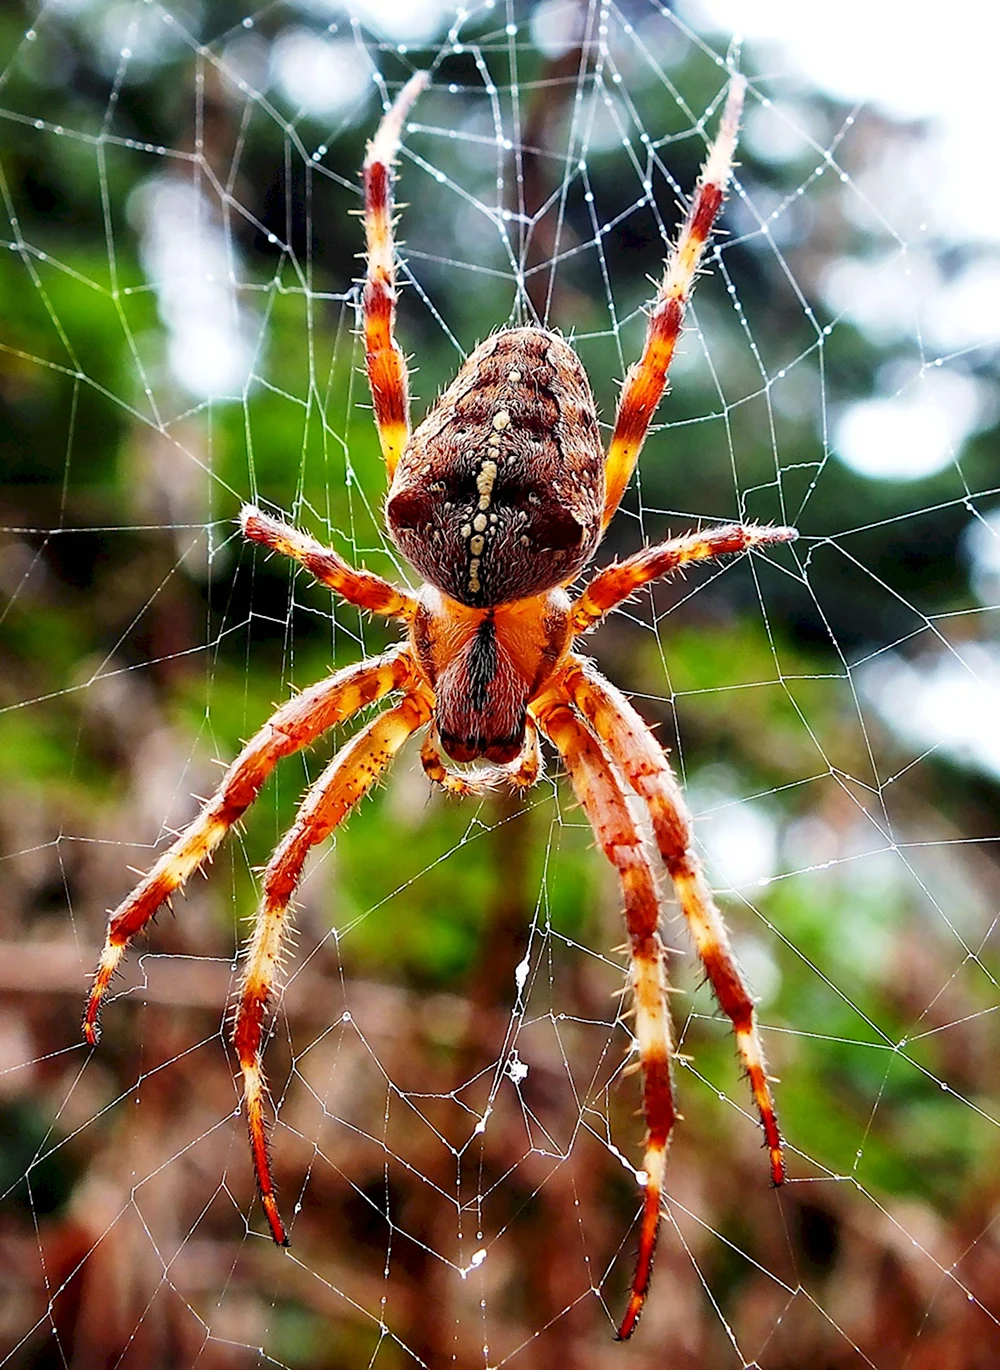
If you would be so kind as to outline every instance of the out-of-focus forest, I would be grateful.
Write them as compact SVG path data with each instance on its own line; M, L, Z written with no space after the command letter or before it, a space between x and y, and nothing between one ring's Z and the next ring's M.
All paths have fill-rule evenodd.
M703 14L646 4L493 6L176 3L11 0L0 10L0 986L0 1364L21 1367L594 1367L987 1367L1000 1360L998 853L996 332L962 334L962 318L994 297L997 243L944 229L931 123L821 88L765 44L734 52ZM737 182L656 431L597 563L702 520L773 519L798 525L798 544L660 585L601 627L587 646L655 726L684 778L708 867L760 1006L792 1178L773 1192L746 1088L671 901L666 906L680 1113L668 1170L669 1201L649 1305L631 1343L611 1341L631 1276L642 1130L623 1004L619 890L553 760L534 792L458 803L430 791L413 748L309 869L266 1061L274 1100L273 1159L293 1246L282 1253L263 1235L228 1040L228 1007L261 865L343 732L284 764L210 869L133 947L93 1051L80 1041L79 1014L107 916L279 700L394 639L283 564L242 546L234 521L242 500L260 500L374 569L405 577L381 530L384 477L356 339L360 163L384 102L417 67L434 77L407 130L399 184L405 284L398 319L420 415L479 338L534 311L575 339L607 423L621 375L642 346L643 305L717 120L728 50L752 80Z

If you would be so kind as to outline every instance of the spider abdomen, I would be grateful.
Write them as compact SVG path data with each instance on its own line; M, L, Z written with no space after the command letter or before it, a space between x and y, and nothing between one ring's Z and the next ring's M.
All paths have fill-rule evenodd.
M604 498L603 461L595 406L586 374L571 347L559 337L542 329L525 328L499 332L476 348L424 422L415 431L397 467L386 509L390 532L402 552L424 578L457 602L479 608L499 605L544 592L575 577L599 541Z

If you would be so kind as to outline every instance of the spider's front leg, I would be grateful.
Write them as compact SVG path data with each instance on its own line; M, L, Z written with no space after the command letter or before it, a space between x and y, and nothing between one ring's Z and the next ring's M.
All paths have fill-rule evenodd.
M244 1099L255 1174L271 1233L278 1245L288 1245L287 1234L278 1210L268 1154L264 1110L265 1086L261 1048L264 1017L280 965L291 902L310 850L325 839L370 790L405 741L430 719L433 697L427 688L416 684L397 706L380 715L343 746L308 792L294 823L273 854L263 876L263 895L247 951L233 1034L244 1083Z
M606 462L606 491L603 523L606 527L620 502L637 461L651 420L662 397L696 275L729 183L746 85L745 77L734 75L731 81L719 132L706 160L685 223L667 261L664 276L651 310L646 338L640 360L628 370L620 396Z
M428 73L421 71L414 74L400 92L390 110L385 114L373 140L369 144L363 169L367 268L362 307L366 347L366 367L373 399L375 420L390 480L410 436L408 373L405 357L395 339L396 269L393 217L392 176L399 149L403 123L414 101L429 83Z
M647 1131L644 1152L645 1189L637 1259L628 1306L617 1335L622 1340L629 1338L636 1326L648 1292L660 1221L667 1148L676 1115L673 1098L672 1067L673 1048L664 967L665 951L659 935L660 906L652 868L643 851L641 837L630 814L622 787L599 741L556 687L532 706L543 731L563 757L575 791L607 857L618 871L624 896L631 966L630 975L635 1015L635 1035L643 1081L643 1110Z
M798 531L790 527L731 524L689 534L650 546L620 562L613 563L597 574L573 604L570 621L573 634L581 634L593 627L614 608L624 602L644 586L692 562L709 560L772 544L796 541Z
M414 595L373 573L352 567L333 549L320 543L308 534L281 520L268 515L255 506L247 504L241 509L240 526L245 537L300 563L321 583L351 604L369 612L410 622L416 613L417 601Z

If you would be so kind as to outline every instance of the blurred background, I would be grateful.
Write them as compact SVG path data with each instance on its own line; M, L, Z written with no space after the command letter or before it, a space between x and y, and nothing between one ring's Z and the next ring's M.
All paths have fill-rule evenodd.
M996 361L1000 330L1000 194L987 157L997 20L959 0L937 26L892 3L823 10L762 0L752 18L726 0L445 4L440 0L303 0L245 8L219 0L9 0L0 13L0 917L0 1365L27 1367L417 1366L986 1367L1000 1360L998 871L1000 503ZM133 948L94 1052L80 1042L79 1013L110 909L185 821L277 701L393 639L276 560L242 546L233 521L245 498L282 512L360 563L405 578L381 528L385 482L357 343L359 165L382 108L417 67L434 76L407 129L398 189L405 268L398 332L412 358L418 418L483 335L534 315L572 336L608 423L621 376L642 345L644 304L717 121L729 60L751 78L737 177L654 435L598 562L704 520L779 519L801 529L798 544L660 585L613 617L588 644L671 749L696 818L698 839L760 1006L792 1178L773 1192L733 1048L669 901L665 924L680 1052L668 1205L648 1310L629 1345L611 1341L632 1272L642 1130L622 1003L619 890L554 763L531 794L455 804L430 791L413 749L310 867L266 1062L276 1109L273 1159L293 1246L280 1253L262 1233L227 1033L236 951L256 902L256 873L342 733L283 766L209 871Z

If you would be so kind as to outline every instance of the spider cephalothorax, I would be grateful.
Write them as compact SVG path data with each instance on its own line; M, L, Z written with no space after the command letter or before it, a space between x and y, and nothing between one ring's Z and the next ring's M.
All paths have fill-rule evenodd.
M240 517L245 536L294 559L349 602L406 624L408 641L324 680L281 706L233 762L215 795L112 915L84 1018L84 1034L95 1044L102 1000L130 940L209 855L251 804L276 763L373 702L397 692L399 700L355 733L316 780L262 875L262 899L246 954L234 1030L256 1178L272 1236L286 1245L266 1147L262 1035L295 893L307 856L361 800L411 734L428 729L421 757L428 776L454 794L475 794L499 780L528 787L540 773L539 732L557 748L604 853L620 874L628 938L635 1041L643 1076L644 1191L637 1263L619 1337L632 1335L647 1295L661 1211L666 1152L673 1124L672 1043L656 878L626 796L642 799L653 836L719 1005L730 1019L762 1124L774 1183L784 1180L782 1149L752 999L731 951L726 928L692 846L690 821L666 756L633 706L572 648L574 641L643 586L687 563L794 539L794 529L730 524L663 541L599 572L574 601L566 590L590 558L620 502L662 393L694 279L728 184L745 83L734 76L717 138L652 308L642 357L626 376L606 457L602 452L590 384L570 345L546 328L522 328L496 333L474 351L424 422L410 435L407 364L393 334L396 297L391 182L405 116L427 79L418 72L401 91L369 147L364 167L367 268L363 299L366 363L380 440L391 483L385 512L391 536L426 582L417 595L349 565L329 547L248 505ZM446 767L437 741L455 762L484 757L495 765L459 774Z

